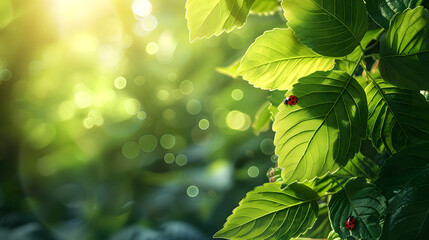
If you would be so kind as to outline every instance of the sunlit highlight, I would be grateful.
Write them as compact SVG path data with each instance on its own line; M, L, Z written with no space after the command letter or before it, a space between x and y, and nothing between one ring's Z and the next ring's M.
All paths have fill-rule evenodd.
M146 47L146 50L148 54L153 55L157 53L159 49L159 47L157 43L153 42L149 42Z
M247 130L250 126L251 124L251 120L248 114L235 110L233 110L228 113L226 117L226 122L229 128L236 130L243 131Z
M121 77L117 77L114 81L114 85L117 89L121 89L125 88L126 84L127 84L127 80L124 77L120 76Z
M134 2L132 4L132 10L136 19L140 19L143 17L148 16L151 14L152 10L152 5L150 1L146 0L134 0Z
M81 109L86 108L92 105L92 99L91 95L87 92L83 91L79 91L81 92L76 93L74 99L76 106Z

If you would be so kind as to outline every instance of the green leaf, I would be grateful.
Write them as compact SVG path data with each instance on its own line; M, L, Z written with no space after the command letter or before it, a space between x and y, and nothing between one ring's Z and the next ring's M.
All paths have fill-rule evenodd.
M190 38L191 42L204 37L208 38L214 35L218 36L225 31L229 32L238 27L244 25L254 0L213 0L209 1L203 0L187 0L186 5L186 16L189 32L190 30Z
M266 32L261 36L257 38L255 42L250 46L242 60L238 72L243 78L256 87L273 90L278 89L283 90L291 88L294 83L300 78L319 70L329 70L333 68L334 64L334 58L322 56L316 53L299 42L290 29L276 29Z
M410 8L414 8L420 0L366 0L367 11L372 19L380 26L386 29L390 28L389 27L389 23L396 13L402 13L405 9Z
M323 196L331 195L341 190L341 186L346 183L348 179L329 174L327 174L327 175L321 178L317 178L310 182L306 182L302 184L304 184L312 189L316 192L317 192L320 197L325 197Z
M346 72L351 75L353 74L355 69L356 65L359 65L360 61L361 58L363 54L362 50L358 45L353 52L344 57L336 59L336 64L338 69ZM372 30L368 30L364 36L360 43L363 48L367 47L367 46L372 40L376 40L381 34L383 30L379 29L376 29Z
M235 78L239 77L239 74L238 76L237 71L240 65L241 59L242 58L239 58L229 65L224 67L218 67L217 66L216 71L222 74L230 77Z
M368 22L368 18L365 6L363 0L332 0L328 1L318 0L283 0L282 5L285 17L288 21L288 25L293 29L300 41L321 55L338 57L350 54L359 44L364 35L367 30Z
M270 104L269 102L266 102L259 108L255 116L255 119L252 126L255 134L258 135L260 133L268 130L271 122L271 114L269 109L268 108Z
M402 14L398 14L392 19L390 27L385 36L382 40L380 46L380 56L379 69L383 79L399 87L408 89L425 90L429 90L429 80L428 82L429 70L427 64L429 61L429 12L421 6L411 10L407 9Z
M252 5L251 12L253 14L265 14L263 15L273 14L277 11L281 9L280 4L281 3L277 0L255 0L254 4Z
M429 105L419 91L402 89L388 83L380 79L376 79L369 84L365 89L369 106L369 111L368 128L369 136L375 146L379 152L387 151L391 153L395 153L407 145L429 141Z
M343 189L334 195L329 203L329 207L331 224L336 233L343 239L349 236L351 236L357 239L363 239L368 240L377 239L381 236L382 228L381 220L385 213L387 207L385 198L377 188L375 184L367 183L365 178L358 178L347 182ZM349 216L353 216L356 220L356 225L352 231L346 229L345 223Z
M333 230L329 233L329 234L327 238L327 240L341 240L341 239L337 233Z
M287 92L288 91L284 91L274 90L275 91L270 91L268 98L269 101L272 105L277 107L279 105L284 102L285 96L285 95Z
M418 144L406 147L386 160L380 171L379 177L375 183L381 188L385 196L389 199L393 197L404 187L414 181L418 177L429 173L429 143L422 144Z
M238 239L289 239L293 237L297 237L311 227L314 223L317 217L318 211L318 206L317 201L319 197L314 191L304 185L294 184L286 189L280 190L281 183L276 182L274 183L267 183L248 193L246 197L240 202L238 207L234 210L232 215L227 220L223 228L214 235L215 238L225 238L233 240Z
M416 187L412 186L408 187L401 191L389 205L389 210L391 208L392 214L387 216L385 227L383 234L384 239L394 240L413 239L418 239L420 240L429 239L429 195L429 187L428 180L426 177L426 185L418 186Z
M300 79L289 94L297 96L299 100L297 104L293 106L280 105L279 110L272 128L276 133L275 137L276 153L279 157L279 167L283 167L282 176L287 184L297 181L302 182L323 176L329 172L335 172L358 152L361 140L366 137L367 113L367 105L364 91L353 77L342 71L331 71L327 72L317 72Z
M379 169L378 165L373 161L359 152L358 152L353 159L349 160L346 166L340 168L340 170L335 173L335 176L344 177L342 178L359 177L364 177L371 180L375 180L376 179L378 175Z

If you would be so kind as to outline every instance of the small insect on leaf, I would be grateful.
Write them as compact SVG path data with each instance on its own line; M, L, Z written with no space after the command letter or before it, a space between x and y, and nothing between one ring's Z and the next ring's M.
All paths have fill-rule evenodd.
M355 226L356 222L355 223L355 218L352 216L348 216L350 217L346 220L346 224L345 224L347 229L349 230L353 230Z
M284 102L285 105L290 105L292 106L298 103L298 98L296 96L292 95L291 95L285 99Z

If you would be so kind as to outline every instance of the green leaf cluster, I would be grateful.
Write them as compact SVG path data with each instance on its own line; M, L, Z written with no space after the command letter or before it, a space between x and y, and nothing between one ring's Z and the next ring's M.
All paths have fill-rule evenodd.
M278 165L266 174L271 182L257 188L246 196L228 219L224 227L214 236L231 239L286 239L297 238L309 231L311 236L332 239L429 239L429 203L427 199L429 195L429 103L421 91L429 89L429 12L415 0L340 0L324 1L320 0L246 1L230 0L230 8L222 1L213 1L209 4L192 5L198 0L188 0L186 16L192 40L221 33L243 25L249 13L267 14L278 11L280 5L285 18L284 27L268 30L255 40L243 56L227 67L218 68L219 72L235 78L241 78L258 88L269 90L267 102L262 103L253 126L256 133L267 130L272 122ZM311 229L316 219L329 216L329 236L317 236L320 226ZM357 219L354 229L346 229L345 222L350 215ZM284 104L283 100L293 94L299 99L296 105ZM329 207L326 213L318 212L318 204ZM362 146L364 140L372 144Z

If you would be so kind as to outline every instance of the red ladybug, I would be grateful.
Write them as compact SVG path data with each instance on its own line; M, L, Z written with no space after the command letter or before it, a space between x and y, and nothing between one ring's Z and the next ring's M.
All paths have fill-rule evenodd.
M285 105L289 105L293 106L293 105L297 104L298 100L298 98L296 96L292 95L291 95L285 99L284 102Z
M349 230L353 230L355 226L356 222L355 223L355 218L353 216L349 216L349 218L347 219L345 224L347 229Z

